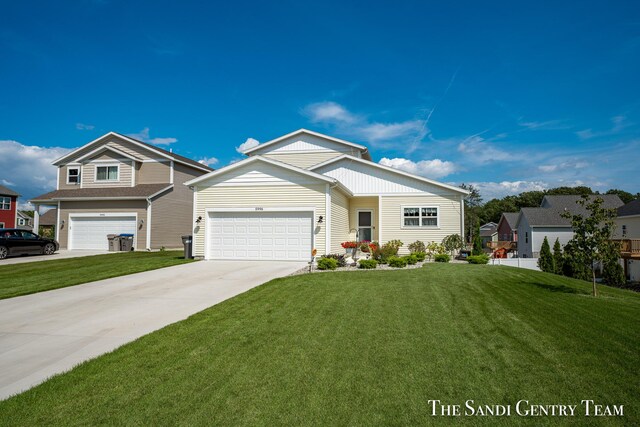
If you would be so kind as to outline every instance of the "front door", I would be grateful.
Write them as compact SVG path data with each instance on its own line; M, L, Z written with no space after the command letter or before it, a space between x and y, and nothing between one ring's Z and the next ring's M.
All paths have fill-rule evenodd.
M373 210L357 210L358 226L358 237L359 241L373 241Z

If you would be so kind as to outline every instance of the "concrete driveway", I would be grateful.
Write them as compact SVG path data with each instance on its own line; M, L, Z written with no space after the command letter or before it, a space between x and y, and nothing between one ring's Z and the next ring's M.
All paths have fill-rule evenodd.
M9 257L3 260L0 260L0 266L4 265L8 265L26 263L44 261L64 259L105 254L112 254L117 252L83 250L60 250L52 255L30 255Z
M284 262L201 261L195 263L177 266L4 300L0 300L0 400L27 389L55 374L63 372L84 361L110 351L126 343L246 291L274 278L285 276L304 267L306 263Z

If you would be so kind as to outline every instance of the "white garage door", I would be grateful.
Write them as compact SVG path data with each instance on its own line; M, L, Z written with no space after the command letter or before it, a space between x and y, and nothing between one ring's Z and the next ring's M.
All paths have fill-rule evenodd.
M312 212L236 212L222 213L217 212L209 214L208 229L208 259L279 260L306 261L311 258L312 244Z
M108 250L107 234L134 234L134 244L135 246L136 220L136 216L115 216L117 217L101 216L83 217L71 217L69 227L69 249L102 250Z

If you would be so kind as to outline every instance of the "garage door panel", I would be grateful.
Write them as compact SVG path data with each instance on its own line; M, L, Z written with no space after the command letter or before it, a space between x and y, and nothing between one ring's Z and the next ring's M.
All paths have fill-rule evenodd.
M135 245L136 223L136 217L135 216L119 216L115 217L103 216L95 216L70 217L69 234L69 249L96 250L108 250L107 234L134 234L134 243Z
M312 212L215 212L208 215L208 258L231 259L278 260L309 260L312 247Z

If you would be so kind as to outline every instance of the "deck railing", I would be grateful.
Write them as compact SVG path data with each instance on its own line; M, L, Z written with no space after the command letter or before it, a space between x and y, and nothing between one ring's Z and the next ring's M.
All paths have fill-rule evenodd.
M508 250L513 250L517 248L517 242L507 241L489 241L491 242L487 242L487 247L493 250L499 249L500 248L504 248Z
M640 239L615 239L612 241L620 243L620 251L623 258L640 258Z

